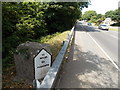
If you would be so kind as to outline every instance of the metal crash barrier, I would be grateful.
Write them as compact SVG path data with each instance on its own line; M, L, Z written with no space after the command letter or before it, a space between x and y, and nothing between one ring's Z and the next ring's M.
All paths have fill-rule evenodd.
M58 74L60 70L61 65L63 60L68 47L69 43L74 32L75 26L71 29L71 31L68 36L67 40L65 40L61 49L55 60L49 70L44 78L41 82L41 84L38 80L34 80L33 83L33 87L37 89L47 88L48 89L54 88L55 84L55 83L57 80Z

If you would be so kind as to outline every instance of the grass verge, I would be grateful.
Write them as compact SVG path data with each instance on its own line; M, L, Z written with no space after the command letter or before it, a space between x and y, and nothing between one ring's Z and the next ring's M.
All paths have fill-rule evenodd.
M109 30L120 31L120 29L116 28L109 28Z
M52 54L53 61L54 61L60 50L62 46L63 41L67 39L68 35L68 33L71 31L65 31L61 33L57 33L50 35L45 36L38 40L32 40L40 43L46 43L50 45L50 47ZM16 73L15 70L15 66L11 66L9 67L3 70L5 71L3 71L4 73L2 77L3 78L2 85L3 88L32 88L32 85L24 83L24 81L22 82L14 82L13 79L14 78Z
M57 33L52 35L48 35L45 37L43 37L37 42L41 43L45 43L50 45L50 47L52 54L52 60L54 61L60 50L62 46L64 40L66 40L68 36L68 33L71 31L66 31L62 33ZM50 38L51 37L53 38Z

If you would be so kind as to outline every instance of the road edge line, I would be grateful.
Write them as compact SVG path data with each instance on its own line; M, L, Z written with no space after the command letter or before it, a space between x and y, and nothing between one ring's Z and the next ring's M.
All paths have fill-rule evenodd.
M115 63L110 57L103 49L96 41L89 33L86 34L88 34L91 39L92 37L92 39L97 45L101 50L107 57L112 63L115 67L117 69L120 71L119 67L115 64Z

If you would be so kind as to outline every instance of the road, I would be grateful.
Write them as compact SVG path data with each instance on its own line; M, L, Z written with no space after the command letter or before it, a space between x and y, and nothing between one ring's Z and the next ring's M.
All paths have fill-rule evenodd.
M98 44L104 51L103 51L107 56L107 58L108 56L110 60L111 58L111 62L113 59L114 62L112 63L115 63L118 67L118 41L120 38L118 36L118 32L116 31L111 31L111 30L107 32L108 31L97 29L96 27L92 27L83 25L81 25L88 33Z
M119 73L118 50L118 40L120 39L118 36L118 32L116 31L106 31L100 30L95 27L83 25L77 23L75 31L75 33L68 59L67 63L64 64L62 69L61 78L59 83L57 87L60 88L118 88L120 83L119 82Z

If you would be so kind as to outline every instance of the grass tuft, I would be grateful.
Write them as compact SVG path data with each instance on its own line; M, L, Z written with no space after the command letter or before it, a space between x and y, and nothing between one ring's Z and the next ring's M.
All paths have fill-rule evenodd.
M44 37L41 38L39 42L41 43L45 43L50 45L52 47L50 47L52 54L52 61L54 61L60 50L62 46L64 40L66 40L68 36L68 33L71 31L65 31L61 33L58 33L58 32L52 35L48 35Z

